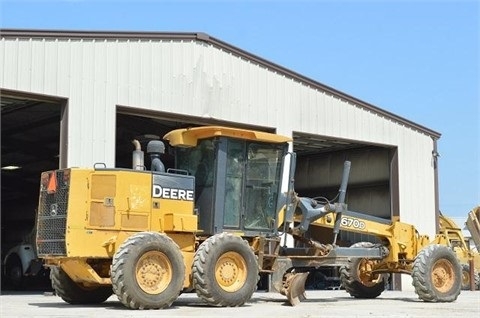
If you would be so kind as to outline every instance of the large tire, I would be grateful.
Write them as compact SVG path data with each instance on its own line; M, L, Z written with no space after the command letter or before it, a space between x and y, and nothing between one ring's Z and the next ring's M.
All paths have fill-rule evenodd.
M62 298L66 302L72 304L94 304L101 303L108 299L112 294L112 289L110 286L106 287L85 287L76 283L59 267L53 267L50 271L50 276L52 287L57 295Z
M251 248L246 241L239 237L228 233L220 233L209 238L201 244L195 255L192 269L193 277L193 284L198 296L212 306L234 307L242 305L250 299L256 289L259 276L258 264L256 257Z
M387 278L385 274L372 274L369 270L378 260L371 260L363 258L350 258L347 265L340 267L340 276L341 284L350 295L356 298L377 298L385 289L385 285ZM369 242L360 242L352 245L351 248L369 248L374 246L374 244Z
M467 264L462 264L462 290L471 290L470 281L470 266ZM480 276L477 270L475 268L474 270L474 282L475 290L479 289L480 287Z
M185 277L185 263L179 247L172 239L165 235L153 232L141 232L130 237L120 246L113 258L111 275L113 291L125 306L132 309L160 309L169 307L177 299L183 288Z
M412 283L420 299L429 302L451 302L456 300L461 291L462 276L461 271L461 266L454 252L446 246L436 244L432 244L422 249L416 257L413 265L412 278Z
M25 278L23 274L23 270L21 261L17 254L11 254L8 259L6 263L6 278L7 286L13 289L18 290L24 289L25 285Z

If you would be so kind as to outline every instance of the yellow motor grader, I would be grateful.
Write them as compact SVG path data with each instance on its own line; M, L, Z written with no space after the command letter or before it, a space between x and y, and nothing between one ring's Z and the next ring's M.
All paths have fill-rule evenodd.
M174 130L163 137L175 151L175 168L166 169L160 158L166 149L161 140L150 141L146 149L152 160L148 171L137 156L131 168L108 168L101 164L89 169L71 168L45 172L41 174L36 240L38 254L51 269L51 281L57 295L70 304L102 303L114 293L125 306L132 309L157 309L169 307L183 291L195 291L199 297L212 306L240 306L250 300L256 288L260 273L271 274L271 287L286 296L291 305L295 305L305 298L304 285L308 272L322 266L342 266L342 280L348 292L357 297L377 297L384 288L384 274L390 272L411 274L417 295L426 302L450 302L456 300L461 288L461 268L454 252L445 246L418 234L414 226L395 221L380 221L348 212L345 200L350 164L346 161L337 202L325 202L310 198L299 197L294 191L295 153L288 152L290 138L270 133L216 126ZM337 244L339 229L352 229L372 234L381 239L382 244L358 243L351 247L342 247ZM334 235L328 242L312 239L310 234L319 226L331 226ZM298 244L288 248L285 239L292 236Z
M453 220L443 215L440 215L440 234L442 237L442 243L448 245L456 254L462 266L462 289L467 290L473 289L475 290L480 289L480 254L478 249L480 248L480 224L479 220L480 216L480 205L471 210L468 214L466 225L475 244L475 248L471 248L469 243L463 235L462 230Z

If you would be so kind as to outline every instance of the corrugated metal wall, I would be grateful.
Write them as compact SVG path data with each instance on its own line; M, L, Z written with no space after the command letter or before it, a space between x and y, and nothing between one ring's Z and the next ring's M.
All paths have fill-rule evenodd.
M294 131L398 147L400 209L403 221L417 224L421 232L433 234L435 230L434 219L435 204L434 173L432 158L433 142L431 137L334 95L311 86L202 41L188 40L132 40L126 39L2 38L0 49L0 64L3 70L0 85L3 88L68 98L69 123L68 140L68 166L91 166L96 162L103 162L112 167L115 161L115 119L116 105L211 118L277 128L278 133L290 135Z

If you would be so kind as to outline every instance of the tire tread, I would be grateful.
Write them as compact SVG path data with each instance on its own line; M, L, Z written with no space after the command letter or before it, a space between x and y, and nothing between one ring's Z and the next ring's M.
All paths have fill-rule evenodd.
M209 238L201 244L194 257L192 270L194 287L198 296L212 306L225 307L235 307L240 306L250 299L255 290L259 278L256 258L247 241L241 238L228 233L220 233ZM248 271L255 270L255 274L256 278L254 283L250 282L248 277L251 273L247 274L246 285L234 300L224 298L222 295L215 291L215 282L214 277L209 277L210 272L208 269L211 265L213 254L224 246L230 243L238 244L238 248L250 251L253 264L248 264L250 260L246 259Z
M455 301L460 293L461 287L461 267L455 255L452 250L445 246L437 244L431 244L421 250L415 259L412 272L412 283L419 298L427 302L450 302ZM446 293L440 293L435 289L431 280L431 273L432 267L436 261L443 258L444 258L451 262L455 269L454 277L455 281L451 290Z

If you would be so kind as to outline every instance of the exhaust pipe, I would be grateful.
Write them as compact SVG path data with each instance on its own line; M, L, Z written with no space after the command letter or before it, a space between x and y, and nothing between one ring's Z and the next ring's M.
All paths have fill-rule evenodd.
M139 141L135 139L131 141L135 147L135 149L132 154L132 169L137 170L145 170L144 161L144 153L141 149L141 146Z

